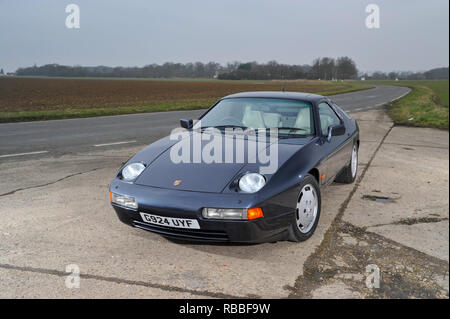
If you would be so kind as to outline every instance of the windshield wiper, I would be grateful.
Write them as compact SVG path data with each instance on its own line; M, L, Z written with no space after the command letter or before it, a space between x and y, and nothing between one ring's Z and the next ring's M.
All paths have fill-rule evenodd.
M306 129L291 127L273 127L271 128L266 128L269 129L277 129L278 131L281 130L289 130L289 132L287 133L279 133L279 138L293 138L306 137L310 135L311 134L300 134L292 133L292 131L307 131Z
M244 129L248 129L249 128L244 126L238 125L218 125L216 126L207 126L201 127L201 129L214 128L219 128L217 129L226 128L240 128L246 130Z
M270 129L286 130L293 131L307 131L306 129L291 127L273 127L271 128L267 128Z
M289 132L287 133L281 133L277 136L284 139L291 138L300 138L310 136L310 134L300 134L290 133L293 131L308 131L306 130L301 128L287 127L273 127L271 128L260 128L252 129L253 131L258 132L258 130L265 130L267 135L269 133L271 129L285 130L289 130ZM204 130L210 128L215 128L219 129L226 128L240 128L244 130L244 131L250 128L248 127L247 127L239 125L228 125L206 126L204 126L197 129L199 129Z

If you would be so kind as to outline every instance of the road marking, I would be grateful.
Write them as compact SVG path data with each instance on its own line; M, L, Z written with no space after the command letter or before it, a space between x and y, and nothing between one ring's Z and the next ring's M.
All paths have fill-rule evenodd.
M391 103L398 100L402 98L411 92L410 88L409 90L400 96L392 100L391 99Z
M346 111L349 115L350 114L353 112L357 112L365 110L370 110L376 108L378 108L387 104L388 103L392 103L402 98L410 93L413 90L409 89L406 92L395 98L389 101L384 102L374 105L370 106L362 107L357 108ZM378 96L376 95L372 96L368 96L367 98L376 97Z
M20 153L12 154L0 155L0 158L14 157L19 156L32 155L39 154L48 153L48 151L37 151L35 152Z
M386 105L388 103L392 103L402 98L410 93L411 93L412 90L410 88L409 90L398 97L397 97L393 99L388 102L381 103L374 106L374 108L375 108Z
M109 143L99 144L93 145L94 147L98 147L114 145L127 144L132 143L136 143L136 141L134 140L130 141L125 141Z

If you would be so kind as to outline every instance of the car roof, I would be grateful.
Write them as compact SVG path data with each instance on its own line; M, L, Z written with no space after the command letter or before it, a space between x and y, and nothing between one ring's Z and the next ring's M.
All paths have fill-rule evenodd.
M223 99L236 98L266 98L289 99L300 100L304 101L315 102L325 98L324 96L308 93L298 92L274 91L255 91L253 92L243 92L229 95L224 97Z

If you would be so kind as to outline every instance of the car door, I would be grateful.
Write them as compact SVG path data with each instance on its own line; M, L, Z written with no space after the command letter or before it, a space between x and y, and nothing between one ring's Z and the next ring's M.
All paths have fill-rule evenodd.
M348 132L341 136L332 136L330 140L327 140L329 128L335 125L344 124L344 122L331 106L325 101L321 101L318 105L320 131L319 132L324 140L322 146L327 156L325 163L327 172L325 177L326 183L331 183L342 168L346 165L347 157Z

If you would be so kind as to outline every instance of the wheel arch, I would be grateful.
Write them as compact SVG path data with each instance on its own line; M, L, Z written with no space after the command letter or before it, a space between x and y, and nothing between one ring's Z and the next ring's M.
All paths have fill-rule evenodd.
M313 176L316 180L319 185L320 185L320 174L319 169L315 167L315 168L312 169L307 173Z

